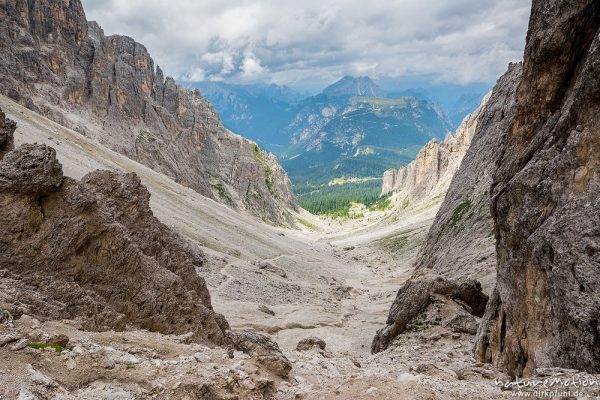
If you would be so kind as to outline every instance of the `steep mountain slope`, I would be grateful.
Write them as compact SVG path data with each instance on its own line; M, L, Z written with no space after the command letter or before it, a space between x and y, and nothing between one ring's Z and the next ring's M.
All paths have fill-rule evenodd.
M451 180L459 166L473 139L481 114L489 98L485 97L478 109L466 118L454 134L448 134L440 144L434 139L425 145L414 160L409 164L398 169L391 169L385 172L383 176L382 194L385 195L393 192L395 198L405 205L419 203L437 196L443 196L447 190Z
M522 80L517 91L515 116L500 147L499 167L494 176L492 186L492 212L497 240L498 276L496 301L490 303L481 329L478 355L517 376L535 374L537 368L558 367L600 372L600 196L600 135L598 129L600 122L600 82L598 72L600 61L600 4L596 1L534 0L525 53Z
M392 99L364 96L383 95L382 91L369 78L345 78L326 89L320 94L305 100L300 104L297 114L286 129L293 145L283 154L282 161L293 180L300 182L308 180L314 183L326 183L334 177L351 176L363 177L379 176L389 167L408 162L412 159L420 147L433 138L443 138L450 128L444 117L439 113L435 107L423 100L411 97Z
M188 86L198 88L203 96L210 101L219 112L220 117L227 128L240 133L258 143L265 148L275 152L280 151L282 147L289 144L289 138L285 133L285 128L294 115L294 105L303 99L302 95L285 86L260 84L248 85L236 85L219 82L199 82L197 83L189 83Z
M416 264L416 275L433 273L449 279L474 278L480 280L486 293L491 293L495 284L495 272L496 260L492 218L490 212L490 186L500 153L498 148L510 126L515 110L515 96L521 73L521 66L514 63L498 81L487 103L482 107L471 143L458 169L452 178L443 203L429 232Z
M476 355L482 362L489 362L513 376L533 376L549 368L568 368L596 373L600 371L600 329L599 325L600 293L599 253L600 243L600 206L598 195L600 188L600 143L598 132L600 105L600 82L597 71L600 60L600 4L592 1L534 0L523 65L512 65L498 83L480 121L478 131L451 186L422 251L413 280L427 280L430 272L458 279L482 277L490 290L492 267L496 264L497 282L477 334ZM412 302L405 301L392 310L384 334L401 323L394 316L407 317ZM373 344L382 340L379 333Z
M130 38L116 35L107 37L96 23L87 21L80 1L60 2L45 0L20 1L12 0L0 3L0 72L3 76L0 86L0 92L66 126L71 127L123 154L169 176L202 194L251 213L265 220L279 224L290 224L289 210L297 204L287 177L274 156L265 153L252 143L226 130L211 106L198 92L183 89L170 78L165 78L144 47Z

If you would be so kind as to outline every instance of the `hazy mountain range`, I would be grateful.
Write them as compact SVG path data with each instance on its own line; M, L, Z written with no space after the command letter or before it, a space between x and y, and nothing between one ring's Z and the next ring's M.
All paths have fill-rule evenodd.
M278 155L294 183L323 184L336 177L366 177L379 176L388 168L405 164L411 161L422 146L433 138L440 139L456 128L463 118L478 106L483 93L470 93L456 94L453 103L447 94L443 93L445 108L427 89L412 89L388 93L368 77L354 77L346 76L313 96L304 95L288 87L272 84L236 85L219 82L187 83L200 90L203 96L210 100L219 113L226 127L251 139Z

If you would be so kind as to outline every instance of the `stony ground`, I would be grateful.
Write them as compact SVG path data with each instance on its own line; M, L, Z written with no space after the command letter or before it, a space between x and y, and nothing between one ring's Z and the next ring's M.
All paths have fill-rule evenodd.
M312 229L292 230L257 223L253 218L226 208L84 137L50 122L0 96L0 105L19 126L15 138L17 145L27 142L44 142L55 147L67 175L77 178L94 169L114 169L136 172L150 191L153 211L158 218L204 250L209 260L199 273L207 279L215 310L224 314L234 329L252 328L276 340L293 367L288 379L278 378L246 354L189 343L186 335L177 337L137 330L95 333L79 330L77 321L39 321L27 316L14 320L3 314L0 324L0 399L254 399L403 399L510 398L513 392L500 390L493 381L509 379L489 366L476 363L472 357L474 335L446 324L458 310L440 298L390 349L375 355L370 355L370 345L376 331L384 325L389 308L399 287L412 274L412 265L439 204L418 209L399 218L372 218L346 225L318 219L305 213L296 216L312 225ZM308 337L317 337L325 341L325 349L314 347L299 352L296 348L298 342ZM35 349L39 343L64 341L59 353L52 348ZM0 290L10 290L10 284L0 272Z

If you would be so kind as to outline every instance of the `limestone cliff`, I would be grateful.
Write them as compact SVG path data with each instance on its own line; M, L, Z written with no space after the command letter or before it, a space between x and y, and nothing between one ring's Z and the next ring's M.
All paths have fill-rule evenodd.
M204 195L239 209L245 209L266 221L278 224L289 224L291 220L288 210L296 207L297 202L292 192L290 182L274 156L268 155L253 143L225 130L211 104L197 92L182 88L171 78L165 78L160 68L156 67L146 48L129 37L106 36L96 22L87 22L81 1L9 0L0 3L0 75L0 92L58 122L95 139L107 146L166 175Z
M539 367L561 367L600 372L600 196L600 74L600 3L593 0L534 0L525 53L522 79L517 92L515 116L500 147L499 167L493 177L492 192L492 213L497 241L497 299L490 303L480 331L477 352L479 357L509 371L511 375L532 375Z
M478 121L471 144L453 178L444 200L428 233L425 244L421 250L416 263L416 276L432 273L446 278L459 280L465 278L478 279L487 293L491 293L495 285L495 277L496 259L492 217L490 211L490 188L497 161L501 155L498 150L515 114L515 97L522 70L521 64L512 64L506 73L498 81L485 105L479 110Z
M454 134L448 134L440 144L434 139L427 143L411 163L399 169L390 169L384 173L382 191L383 195L393 192L397 203L404 206L430 200L434 197L444 195L470 144L477 128L481 112L488 100L488 95L483 100L479 108L470 115L466 117L460 126Z
M223 316L214 313L205 280L196 274L196 268L205 264L204 255L198 248L193 248L154 217L149 206L150 195L135 174L121 174L105 171L96 171L87 175L79 182L63 177L62 168L53 149L44 145L26 144L0 157L0 224L4 227L0 232L0 308L8 310L17 317L25 313L44 320L75 319L87 330L122 330L130 326L171 334L185 334L193 331L192 340L225 344L228 325Z

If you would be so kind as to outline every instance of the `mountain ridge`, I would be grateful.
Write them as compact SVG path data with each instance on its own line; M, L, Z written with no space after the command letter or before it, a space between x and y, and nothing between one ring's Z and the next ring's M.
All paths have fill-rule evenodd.
M42 0L35 0L27 7L21 1L11 0L0 5L0 30L2 34L0 71L5 77L0 84L0 92L51 119L97 140L115 150L169 176L204 195L250 213L266 221L277 224L294 224L288 210L296 207L297 203L287 176L275 157L263 151L250 141L233 134L224 128L214 108L199 92L181 88L172 78L166 77L150 56L145 47L129 37L117 35L106 36L98 23L87 21L81 2L77 0L65 3Z

